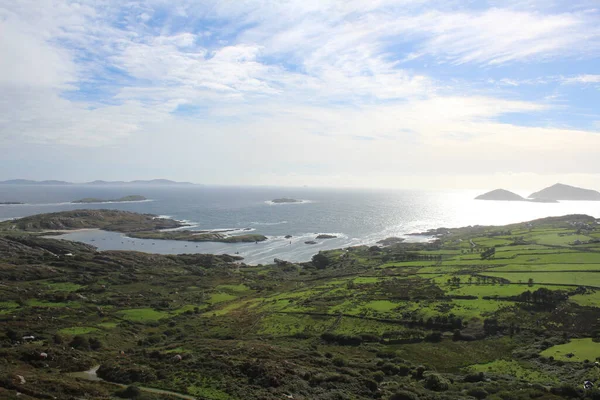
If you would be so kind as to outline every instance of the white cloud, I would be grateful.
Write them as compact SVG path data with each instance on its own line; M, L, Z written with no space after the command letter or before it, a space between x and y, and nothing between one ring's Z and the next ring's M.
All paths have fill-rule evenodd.
M461 12L449 13L431 12L410 20L411 24L410 30L415 34L425 34L427 38L419 50L420 54L428 54L438 57L442 60L457 64L476 63L493 65L516 61L525 61L533 58L546 59L570 55L595 56L599 54L600 46L594 43L600 36L600 29L597 24L597 15L577 14L572 13L549 15L538 13L500 9L492 9L481 12Z
M583 74L585 75L580 75L563 79L564 84L581 84L596 83L600 83L600 75L588 74Z
M189 155L176 162L195 159L194 149L207 149L202 159L215 163L226 163L232 168L220 172L223 179L235 179L241 169L250 177L263 169L265 159L289 167L293 176L305 178L309 171L325 180L335 176L388 176L390 171L422 170L467 173L471 169L491 171L498 167L488 160L511 164L528 171L543 171L545 155L560 158L564 153L579 160L577 164L561 160L554 163L565 171L576 172L576 168L593 168L590 149L600 148L599 135L581 130L528 126L499 122L515 113L534 115L552 108L543 100L519 101L519 86L540 81L508 77L493 81L489 91L476 91L452 80L452 69L459 65L493 68L499 65L579 57L598 57L600 29L595 22L598 12L547 12L525 8L475 10L441 5L426 1L292 1L281 3L254 1L203 3L185 0L170 9L161 1L120 2L109 0L87 5L51 0L21 0L0 7L0 70L0 142L45 143L86 147L122 144L123 150L140 156L168 150L176 152L183 142ZM415 67L424 56L438 68L448 72L449 79L433 78L426 68ZM189 117L171 114L183 103L198 107L203 112ZM598 75L583 75L566 79L564 83L598 83ZM77 98L65 90L81 88ZM496 85L504 87L501 95L492 90ZM160 26L153 18L162 14Z

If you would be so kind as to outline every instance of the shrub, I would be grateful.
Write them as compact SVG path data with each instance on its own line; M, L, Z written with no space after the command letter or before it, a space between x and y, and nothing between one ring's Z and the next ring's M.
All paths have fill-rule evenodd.
M89 341L89 347L93 350L98 350L102 348L103 346L102 342L99 339L95 338L89 338L88 343Z
M385 376L384 372L378 371L373 374L373 379L377 382L382 382L384 380Z
M437 391L446 391L449 387L449 383L447 379L436 373L432 373L425 377L424 387L430 390Z
M440 342L442 339L442 333L440 332L432 332L432 333L425 336L425 341L430 342Z
M389 399L390 400L419 400L419 396L413 392L408 391L404 390L401 390L392 395Z
M76 349L81 350L88 350L90 349L90 345L89 341L86 337L78 335L74 337L70 343L70 346Z
M476 398L481 400L486 398L489 394L487 391L482 388L480 388L476 387L476 388L469 389L467 392L468 395Z
M338 367L342 367L347 365L347 364L346 360L340 357L334 357L332 361L333 365L337 366Z
M472 383L477 382L481 382L485 380L485 376L483 372L478 372L480 373L475 373L469 374L464 377L464 382L470 382Z
M134 386L128 386L128 387L122 390L115 393L116 396L121 398L134 399L138 398L141 394L141 390L138 387Z
M419 380L423 379L424 372L426 371L426 367L420 365L413 370L412 374L413 378Z
M376 381L368 379L365 379L364 381L365 385L369 390L374 392L377 391L378 387L378 383Z

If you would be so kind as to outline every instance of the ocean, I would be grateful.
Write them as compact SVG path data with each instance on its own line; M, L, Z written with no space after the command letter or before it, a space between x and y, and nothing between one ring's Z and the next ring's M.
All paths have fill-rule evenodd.
M579 213L600 218L600 202L577 202L543 203L483 201L474 200L475 196L485 191L458 191L373 190L257 187L219 187L195 185L185 186L106 186L84 185L56 186L21 185L0 185L0 202L15 201L26 203L22 205L0 205L0 220L22 217L35 214L86 208L98 209L105 208L155 214L185 221L191 225L188 229L199 230L248 230L268 236L268 241L257 243L225 244L133 239L111 232L87 231L65 234L62 238L91 244L102 250L134 250L168 254L189 253L240 254L248 264L270 263L276 258L292 261L307 261L320 250L375 243L379 240L392 236L404 237L408 240L425 240L405 234L441 227L458 227L472 225L501 225L545 217ZM150 200L142 202L89 204L70 204L71 201L87 197L110 199L138 193ZM283 197L299 199L302 203L273 204L270 200ZM315 239L317 234L335 234L335 239ZM317 245L304 244L310 240L315 240ZM284 235L292 235L292 239L285 239Z

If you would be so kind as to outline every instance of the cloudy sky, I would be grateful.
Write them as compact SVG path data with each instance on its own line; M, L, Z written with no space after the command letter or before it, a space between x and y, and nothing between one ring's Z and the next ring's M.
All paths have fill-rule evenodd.
M485 1L365 0L205 0L0 0L0 178L61 179L69 180L166 178L212 184L228 184L393 187L537 188L558 181L600 189L600 7L598 0L491 0Z

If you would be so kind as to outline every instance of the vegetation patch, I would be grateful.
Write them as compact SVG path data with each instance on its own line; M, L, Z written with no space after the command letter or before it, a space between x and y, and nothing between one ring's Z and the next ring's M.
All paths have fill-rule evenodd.
M92 327L71 327L67 328L63 328L58 331L59 333L69 335L81 335L99 331L97 330L99 329Z
M572 339L569 343L553 346L541 352L541 355L545 357L552 357L557 360L574 362L593 361L600 358L600 342L595 342L590 338L585 338L583 339Z
M120 311L121 316L125 319L131 321L136 322L140 322L157 321L164 318L166 318L170 315L168 313L163 311L159 311L149 308L141 308L137 309L129 309Z
M496 360L490 363L473 365L466 368L467 372L474 373L482 372L488 374L507 375L522 380L544 384L552 384L558 382L557 378L544 373L536 369L536 365L531 365L526 363L513 360Z

